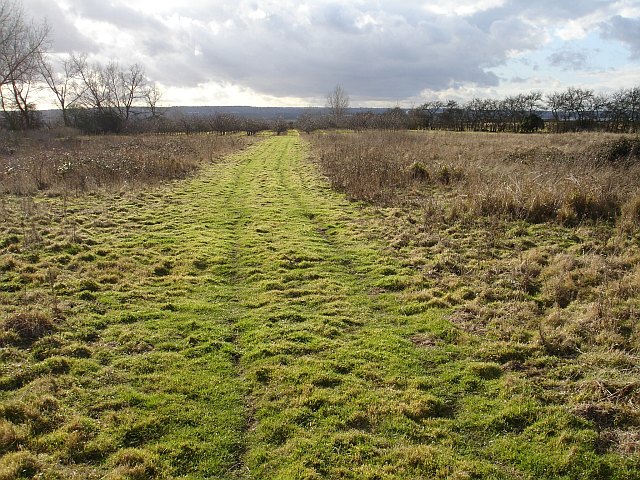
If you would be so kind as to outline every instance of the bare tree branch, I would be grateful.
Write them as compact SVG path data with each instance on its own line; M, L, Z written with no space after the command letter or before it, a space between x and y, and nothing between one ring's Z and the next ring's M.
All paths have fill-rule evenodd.
M349 106L350 102L349 96L346 92L340 85L336 85L332 91L327 95L326 104L327 107L336 127L342 126L346 111Z

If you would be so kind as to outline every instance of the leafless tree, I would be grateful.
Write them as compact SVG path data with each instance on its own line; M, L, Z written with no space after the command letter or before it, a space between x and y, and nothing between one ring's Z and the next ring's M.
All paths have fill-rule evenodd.
M17 130L31 129L36 127L38 123L36 107L30 100L30 95L33 85L32 78L25 77L20 79L11 77L7 83L0 90L0 104L4 113L5 119L10 129Z
M419 124L421 128L430 129L435 127L437 114L439 113L444 106L444 103L440 101L431 101L423 104L416 108L416 115L419 119Z
M39 58L46 48L49 35L49 29L46 23L40 24L28 23L25 19L21 5L14 1L6 0L0 0L0 85L5 85L13 79L19 79L26 75L32 74Z
M143 68L136 63L125 68L121 68L118 63L111 62L105 70L111 91L112 101L120 117L126 121L130 118L131 108L135 102L146 98L145 92L146 80L145 74Z
M278 118L273 121L272 129L276 132L277 136L282 134L287 133L289 126L288 122L281 116L278 117Z
M550 110L554 120L558 123L560 120L561 112L564 106L564 92L553 92L546 95L546 104L548 109Z
M296 122L296 127L301 130L308 134L317 129L321 127L322 123L322 119L319 112L312 108L306 108L298 118Z
M93 124L86 127L99 131L119 131L127 126L134 105L150 99L155 102L159 97L159 92L149 93L143 68L136 64L123 68L116 62L111 62L104 66L97 64L90 65L85 55L72 55L71 60L73 69L78 80L75 84L76 92L76 107L84 112L83 118L93 118Z
M522 96L522 100L524 108L527 112L530 115L537 111L541 109L543 105L542 100L543 96L542 92L538 91L532 91Z
M162 92L156 83L147 86L144 90L144 97L148 108L152 118L158 117L158 104L162 97Z
M69 113L69 109L75 105L82 93L82 87L76 82L77 71L71 58L66 58L58 62L59 68L55 68L51 60L43 58L40 67L41 76L55 97L57 104L61 109L64 125L71 126L71 119Z
M508 96L502 100L500 107L504 114L509 130L514 132L518 132L519 126L526 114L527 110L527 102L525 94L517 94L519 95Z
M408 125L408 117L406 111L398 106L387 110L379 116L379 126L384 129L397 131L398 130L406 129Z
M31 128L35 126L35 106L30 101L29 96L37 79L39 73L38 66L46 48L49 34L48 26L44 23L40 25L26 21L20 4L14 1L6 0L0 0L0 101L5 117L11 128Z
M342 125L347 110L350 104L350 99L347 93L340 85L336 85L332 91L327 96L326 106L333 121L336 127L338 127Z
M367 129L376 128L381 125L380 116L372 111L365 111L363 112L358 112L351 116L349 120L348 124L350 128L356 131L361 131Z

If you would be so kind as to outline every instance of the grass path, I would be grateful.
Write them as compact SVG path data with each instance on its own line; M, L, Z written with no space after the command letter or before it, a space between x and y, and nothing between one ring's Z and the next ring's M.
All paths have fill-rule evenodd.
M393 257L369 232L371 225L359 208L331 190L308 162L305 142L293 136L271 137L171 188L135 197L92 201L89 214L72 206L64 214L83 224L75 242L61 241L69 232L63 221L39 251L14 249L11 260L3 257L3 282L30 280L25 290L45 295L48 287L44 276L24 277L21 271L59 271L54 289L67 318L57 330L26 347L15 342L3 355L0 478L22 478L20 472L42 472L45 478L223 478L227 479L398 478L637 478L634 461L596 453L594 427L557 407L546 407L541 393L520 374L506 371L501 364L527 351L502 351L458 331L428 300L420 297L422 274L413 262ZM7 312L15 291L5 290L3 308ZM52 218L61 218L60 205L53 205Z
M404 335L394 316L385 311L385 290L395 290L406 279L385 263L377 245L371 244L357 228L355 209L320 183L303 160L305 151L297 136L270 138L220 171L212 171L191 185L182 193L188 201L177 205L185 224L178 226L185 238L197 238L202 249L186 248L176 264L188 264L193 257L210 281L195 289L199 297L226 307L227 344L235 374L230 380L245 397L242 434L244 447L229 444L234 465L227 465L225 470L241 476L247 472L258 478L285 478L376 474L381 466L365 458L392 454L395 434L403 428L412 428L399 400L405 393L394 392L387 381L406 383L406 378L414 377L417 364L416 348ZM386 424L379 433L371 432L377 422ZM419 402L417 389L408 401Z

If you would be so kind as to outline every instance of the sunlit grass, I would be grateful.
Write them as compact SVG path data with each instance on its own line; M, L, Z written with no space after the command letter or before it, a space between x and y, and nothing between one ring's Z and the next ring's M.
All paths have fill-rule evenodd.
M86 196L63 204L63 198L4 198L0 236L0 310L3 322L0 424L0 478L174 478L637 478L638 453L621 451L618 437L633 429L604 428L592 419L599 411L588 408L602 376L585 365L611 370L622 389L636 373L628 351L609 355L593 350L579 361L551 352L539 339L538 325L528 323L544 295L568 296L556 268L566 264L532 248L517 266L507 252L530 241L555 249L582 245L563 228L515 223L504 237L454 224L441 231L421 230L414 213L399 209L377 209L349 202L323 182L307 158L310 148L296 135L266 138L250 149L203 169L197 177L145 192ZM561 324L551 319L542 328L549 341L560 338ZM492 256L503 260L510 269L493 271ZM610 411L622 419L621 405L611 400ZM626 400L634 390L615 390ZM619 288L634 292L631 280Z

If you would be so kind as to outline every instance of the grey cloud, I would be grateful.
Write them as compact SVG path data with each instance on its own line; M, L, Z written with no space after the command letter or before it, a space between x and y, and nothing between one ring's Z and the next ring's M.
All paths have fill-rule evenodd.
M583 70L587 68L588 64L587 55L583 52L568 50L564 50L552 53L547 59L552 66L560 68L566 71L575 70Z
M629 18L616 15L607 22L603 22L600 26L603 32L603 36L608 39L618 40L626 44L630 50L632 59L640 59L640 18Z
M548 21L557 22L561 22L582 17L600 10L605 9L612 4L610 0L582 0L579 2L570 2L554 0L538 0L534 1L510 0L500 6L482 11L477 13L470 18L470 22L487 31L495 21L499 19L517 17L530 19L539 22Z
M340 82L355 98L386 100L408 99L425 89L440 90L467 83L485 87L499 85L500 79L489 69L506 63L512 51L529 51L541 48L545 21L557 24L605 9L612 2L595 0L568 3L555 0L538 0L534 2L515 0L468 17L438 16L422 8L424 2L380 0L370 2L300 1L284 0L280 3L254 0L192 2L177 12L187 21L176 23L154 12L144 13L132 9L125 2L107 2L103 0L67 0L73 15L107 22L135 37L136 42L125 55L135 54L143 59L148 75L166 85L192 86L209 81L225 81L277 96L322 97L330 87ZM638 19L614 18L600 29L607 35L626 42L638 56L640 50L640 27ZM54 30L75 31L75 43L86 42L73 50L99 50L81 35L56 6L48 9L57 16L51 23ZM585 63L579 52L563 51L551 55L548 60L554 65L574 68ZM248 12L263 8L267 17L260 19L250 18ZM52 0L26 0L24 4L55 5ZM374 20L364 26L358 20L366 17ZM301 6L307 9L303 17L297 10ZM203 54L194 55L196 47Z
M326 5L318 9L315 19L317 24L327 27L331 30L335 30L339 32L350 33L359 33L355 23L358 11L352 7L340 4L332 3L333 4Z
M506 59L506 48L531 48L527 26L515 18L493 22L491 31L485 32L463 19L440 18L421 9L418 2L407 2L402 5L384 1L373 4L318 3L308 4L311 26L301 26L287 9L272 11L261 21L248 21L225 3L217 10L197 3L192 13L201 23L175 27L170 32L161 20L134 10L122 3L112 3L99 0L71 0L70 4L73 15L106 22L136 35L138 43L134 51L149 58L146 68L148 74L164 84L194 86L210 79L242 84L260 92L276 95L309 96L323 95L329 84L342 83L353 92L381 99L396 99L415 95L425 88L436 90L446 88L455 83L471 82L483 86L496 86L499 81L495 75L486 71L486 67L498 65ZM233 27L217 35L206 26L205 18L221 24L233 19ZM380 27L361 28L356 22L363 14L374 18ZM193 54L196 46L203 51L201 57ZM183 16L190 12L180 11Z
M435 90L447 88L453 84L469 82L484 86L496 86L499 81L495 75L486 71L486 67L499 64L505 60L507 48L529 48L533 43L528 32L531 28L516 19L497 23L493 33L487 34L459 19L444 19L422 12L420 22L397 11L393 17L380 16L379 12L336 10L330 5L328 16L326 7L312 11L311 17L316 23L301 36L294 28L281 30L276 33L269 30L269 21L258 22L250 32L230 31L218 37L202 31L199 43L206 46L201 60L203 68L216 73L221 79L239 82L260 91L276 95L321 96L328 86L339 82L352 92L379 99L394 99L412 96L427 88ZM380 29L360 30L355 23L358 15L368 13L382 24Z
M93 20L106 22L121 28L136 31L143 31L149 29L157 30L162 28L162 24L149 15L144 14L131 8L123 3L114 3L101 0L74 0L70 2L71 10L75 15Z
M35 22L44 21L52 28L51 38L52 42L52 51L61 53L82 50L92 50L98 47L96 43L77 29L70 18L65 14L55 2L48 0L23 0L23 8L26 16L33 18Z

